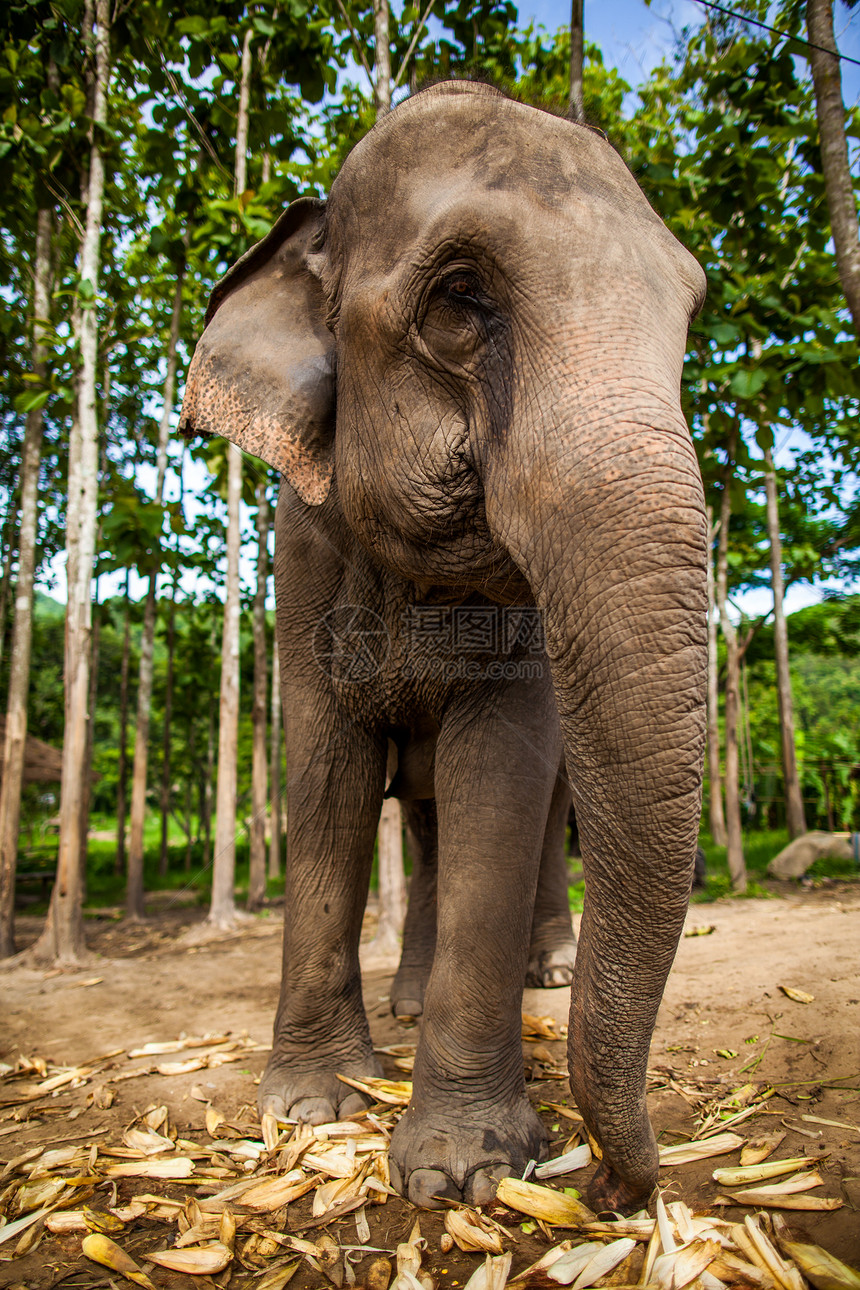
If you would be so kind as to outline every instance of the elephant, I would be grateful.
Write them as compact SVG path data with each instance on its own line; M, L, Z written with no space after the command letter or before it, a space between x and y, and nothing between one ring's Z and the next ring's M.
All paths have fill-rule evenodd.
M397 1017L415 1018L422 1014L424 997L435 953L437 913L438 824L435 799L403 802L409 853L412 865L401 957L390 991L391 1011ZM532 920L525 984L528 988L557 988L571 984L576 953L576 939L572 925L568 895L568 873L565 851L570 795L563 773L559 773L545 829ZM389 797L397 794L396 781L388 792Z
M488 1202L501 1178L547 1153L546 1131L526 1095L519 1016L541 853L561 765L579 823L586 892L571 994L569 1060L572 1094L602 1157L586 1194L594 1209L631 1212L650 1197L659 1161L644 1094L650 1036L687 911L701 802L706 656L706 521L700 472L679 399L687 330L705 295L705 274L657 215L603 134L511 99L484 84L449 81L415 94L380 119L346 158L326 200L298 198L215 288L188 374L180 429L225 437L281 472L274 564L289 785L283 976L271 1055L259 1086L260 1111L312 1123L355 1114L366 1102L337 1077L379 1074L362 1000L358 948L391 739L399 750L396 790L407 803L434 800L438 834L437 930L408 1107L391 1135L391 1181L418 1206Z

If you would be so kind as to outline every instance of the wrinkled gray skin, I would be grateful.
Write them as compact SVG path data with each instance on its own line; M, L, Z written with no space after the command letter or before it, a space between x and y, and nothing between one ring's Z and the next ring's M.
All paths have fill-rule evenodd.
M275 583L290 784L283 983L271 1058L260 1087L260 1108L315 1122L352 1112L361 1101L337 1076L378 1073L361 997L358 944L391 736L400 747L405 801L435 799L438 822L438 928L409 1107L391 1138L392 1177L418 1205L439 1205L445 1196L486 1201L499 1177L545 1151L544 1131L526 1096L520 1043L520 1009L538 868L562 757L574 796L587 889L572 991L569 1049L572 1092L604 1155L588 1196L598 1209L630 1209L648 1198L657 1177L657 1151L643 1092L650 1036L687 907L700 808L706 644L705 523L700 477L678 398L686 332L705 290L701 269L658 220L611 146L593 132L462 82L421 93L384 118L348 157L326 204L298 201L217 289L188 379L185 427L224 434L285 474L276 520ZM462 679L431 666L403 624L416 606L539 606L547 635L541 668L523 644L511 646L503 679ZM456 665L457 648L436 644L430 654ZM358 646L372 654L372 668L353 666Z
M412 868L401 958L390 992L392 1014L398 1017L419 1017L423 1012L423 1001L435 953L437 922L438 833L435 800L404 802L408 847ZM570 914L565 843L570 796L565 777L560 774L553 794L542 849L532 923L525 986L532 988L566 987L572 981L576 952L576 941Z

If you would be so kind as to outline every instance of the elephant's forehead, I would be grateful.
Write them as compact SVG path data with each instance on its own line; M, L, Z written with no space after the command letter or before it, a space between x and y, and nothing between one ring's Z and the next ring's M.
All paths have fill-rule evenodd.
M562 211L583 205L602 210L614 209L649 223L660 223L618 155L594 132L538 110L498 96L453 93L440 97L421 95L396 109L357 146L346 162L331 194L334 209L362 222L390 220L393 211L421 223L440 201L449 201L458 193L495 199L494 208L503 210L506 199L529 202L537 209Z

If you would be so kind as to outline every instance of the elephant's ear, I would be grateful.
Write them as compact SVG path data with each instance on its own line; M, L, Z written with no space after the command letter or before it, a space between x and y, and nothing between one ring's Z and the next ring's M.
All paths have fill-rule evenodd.
M203 334L198 343L189 369L180 425L185 432L221 435L272 465L287 478L305 502L316 506L325 500L331 484L335 405L334 340L326 325L322 287L306 263L321 235L325 203L306 198L294 202L274 225L266 237L237 262L213 290Z

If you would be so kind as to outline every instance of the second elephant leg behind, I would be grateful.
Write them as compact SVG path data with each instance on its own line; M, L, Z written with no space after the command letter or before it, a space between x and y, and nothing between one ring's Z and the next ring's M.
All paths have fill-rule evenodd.
M391 1011L398 1017L420 1017L436 944L436 897L438 850L436 803L434 799L403 802L412 872L400 963L391 988ZM547 821L532 926L526 986L542 988L570 985L577 948L568 901L568 874L565 853L566 825L571 792L560 772L554 790Z

